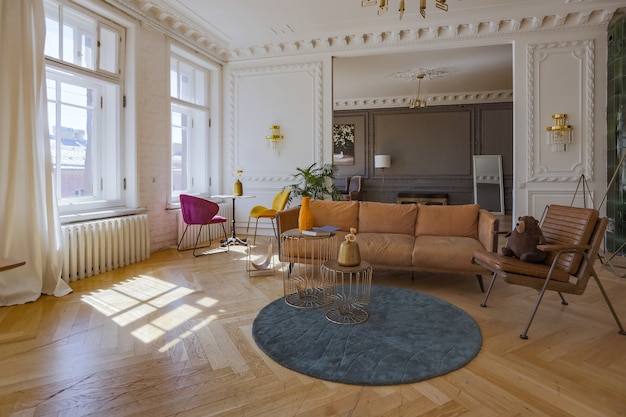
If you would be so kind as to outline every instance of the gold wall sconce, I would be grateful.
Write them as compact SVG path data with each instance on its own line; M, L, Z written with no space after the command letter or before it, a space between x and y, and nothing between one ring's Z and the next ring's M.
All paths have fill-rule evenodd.
M281 141L285 138L280 133L280 126L278 125L271 125L269 127L271 134L265 136L265 138L270 146L270 147L276 151L278 151L280 146Z
M555 125L547 127L548 135L548 143L551 147L552 151L559 152L567 151L567 145L573 143L573 126L567 124L567 114L553 114L552 117L555 121Z

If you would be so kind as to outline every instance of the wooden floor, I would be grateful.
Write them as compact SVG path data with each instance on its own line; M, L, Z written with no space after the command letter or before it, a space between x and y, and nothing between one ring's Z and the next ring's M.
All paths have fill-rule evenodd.
M261 308L282 295L282 274L248 277L244 247L233 247L229 253L216 253L194 259L191 253L169 250L153 254L149 260L71 284L75 292L62 298L46 296L32 304L0 308L0 416L269 416L477 416L626 416L626 336L620 335L594 281L583 296L568 296L569 306L562 306L556 294L547 294L525 342L519 337L537 293L498 281L487 308L479 307L483 297L473 276L419 274L412 281L410 273L374 272L374 283L422 291L460 306L480 324L484 343L477 357L463 368L443 376L408 385L366 387L326 382L287 370L260 353L251 336L252 321ZM622 320L626 323L626 279L618 278L600 265L596 266Z

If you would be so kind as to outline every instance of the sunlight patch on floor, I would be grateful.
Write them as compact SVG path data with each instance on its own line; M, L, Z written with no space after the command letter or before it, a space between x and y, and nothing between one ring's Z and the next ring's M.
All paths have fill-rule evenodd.
M184 303L171 309L162 309L173 304L194 292L191 288L182 287L151 276L141 275L115 285L108 289L101 290L82 297L82 300L123 328L134 324L138 327L130 332L134 337L146 344L151 343L202 313L204 309L216 305L220 300L205 296L196 301L197 307ZM165 351L191 334L191 331L186 331L159 349ZM194 326L194 330L206 326L218 317L212 315Z

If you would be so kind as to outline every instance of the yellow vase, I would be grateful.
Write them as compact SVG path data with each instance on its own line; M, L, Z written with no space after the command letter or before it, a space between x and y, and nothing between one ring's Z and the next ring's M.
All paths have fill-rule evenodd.
M299 229L300 231L312 229L313 225L313 217L309 205L310 201L310 197L302 197L302 204L299 212L298 223Z
M358 243L354 242L345 241L340 244L337 261L340 266L344 266L349 267L358 266L361 262L361 258Z
M242 196L243 194L243 187L242 182L238 179L237 179L234 185L234 190L233 194L236 196Z

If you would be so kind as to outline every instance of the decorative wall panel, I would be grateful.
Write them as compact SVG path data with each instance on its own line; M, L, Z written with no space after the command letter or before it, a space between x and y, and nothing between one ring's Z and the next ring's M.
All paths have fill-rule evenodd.
M528 110L527 182L575 182L584 174L588 181L593 181L594 131L594 44L592 40L558 42L532 45L528 47ZM546 127L554 124L551 116L556 113L568 113L569 124L574 125L574 143L564 152L553 152L547 143Z
M323 158L323 106L322 65L318 62L300 64L234 69L231 74L229 86L231 120L228 122L229 138L226 142L229 146L229 167L232 173L237 169L243 169L244 173L242 178L243 182L289 181L294 166L307 166L314 162L321 162ZM279 125L284 138L277 151L270 149L264 137L269 134L269 125ZM279 163L279 160L290 160L289 166Z

